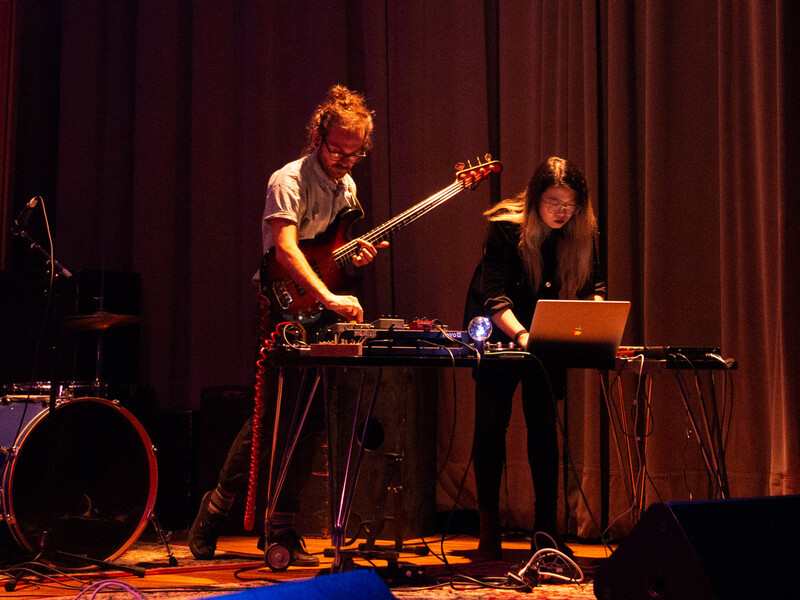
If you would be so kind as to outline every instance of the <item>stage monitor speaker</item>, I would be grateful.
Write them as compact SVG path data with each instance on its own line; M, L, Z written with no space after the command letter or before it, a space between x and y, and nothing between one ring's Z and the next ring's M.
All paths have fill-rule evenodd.
M792 574L800 556L800 496L776 496L772 497L652 504L613 554L599 567L594 579L594 593L597 600L728 600L740 598L775 598L794 597L797 585Z
M390 600L395 598L381 578L373 570L361 569L336 574L324 575L309 579L256 588L218 597L222 600L277 600L281 599L290 600Z

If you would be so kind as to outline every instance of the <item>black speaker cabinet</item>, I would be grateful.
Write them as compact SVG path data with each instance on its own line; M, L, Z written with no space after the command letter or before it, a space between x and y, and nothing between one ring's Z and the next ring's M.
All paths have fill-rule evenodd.
M741 598L775 598L796 597L797 587L793 574L800 558L800 496L775 496L773 497L653 504L613 554L599 567L594 579L594 593L597 600L727 600Z
M378 539L389 540L400 538L409 539L433 533L435 517L436 445L436 424L438 389L438 372L434 369L387 367L381 370L379 379L377 369L367 369L362 380L360 369L341 369L331 387L331 405L332 437L338 473L344 473L343 461L350 443L353 422L358 423L359 437L363 431L365 410L376 382L378 386L373 413L363 440L356 438L355 444L363 444L364 449L346 533L348 537L365 536L362 526L380 532ZM360 389L362 397L362 409L358 417L354 411Z

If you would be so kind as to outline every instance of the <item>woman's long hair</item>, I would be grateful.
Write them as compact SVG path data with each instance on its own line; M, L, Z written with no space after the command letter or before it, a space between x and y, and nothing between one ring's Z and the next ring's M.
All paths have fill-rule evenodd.
M575 298L580 290L592 279L592 261L594 240L597 234L597 224L589 197L588 185L582 172L570 161L557 157L549 157L537 167L526 189L513 197L502 201L484 213L490 221L507 221L520 225L519 251L534 290L538 289L542 278L542 262L541 245L552 230L540 217L538 207L544 192L552 186L565 186L576 192L575 201L579 208L562 228L563 239L558 246L556 277L560 286L559 297L564 298Z

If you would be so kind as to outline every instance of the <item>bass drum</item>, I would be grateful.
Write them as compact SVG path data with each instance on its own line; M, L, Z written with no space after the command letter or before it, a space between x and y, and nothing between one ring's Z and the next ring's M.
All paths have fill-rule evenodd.
M140 535L151 516L157 493L157 467L154 448L142 425L126 410L114 402L99 398L87 397L60 402L51 413L46 403L27 401L4 401L0 407L0 454L2 462L1 524L0 545L9 558L21 554L41 554L44 560L62 566L85 567L86 562L71 559L61 553L79 555L98 560L113 560L124 552Z

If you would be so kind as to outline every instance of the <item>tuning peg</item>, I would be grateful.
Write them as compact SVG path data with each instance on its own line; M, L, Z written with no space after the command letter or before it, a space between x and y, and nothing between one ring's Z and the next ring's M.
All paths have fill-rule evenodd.
M455 169L457 171L461 171L465 169L465 164L462 162L458 162L457 164L456 162Z
M492 159L492 155L488 153L484 155L484 161L486 162L490 162Z

